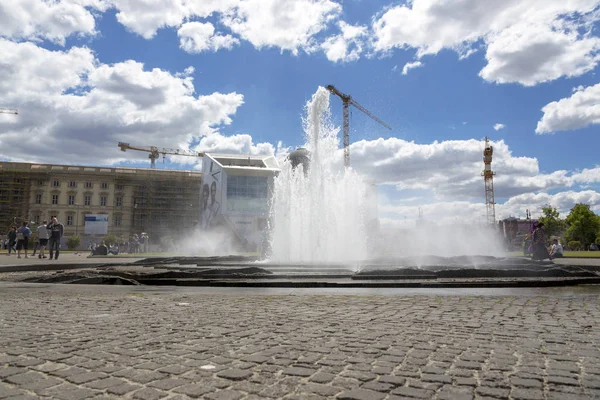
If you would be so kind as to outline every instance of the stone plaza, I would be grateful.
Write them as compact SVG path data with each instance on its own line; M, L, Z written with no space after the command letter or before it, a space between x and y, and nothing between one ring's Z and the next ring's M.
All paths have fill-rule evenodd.
M541 289L459 291L357 290L347 292L330 290L180 288L125 286L50 285L0 282L0 398L20 399L37 398L77 399L99 398L166 399L397 399L408 398L435 399L575 399L600 398L600 306L597 287Z

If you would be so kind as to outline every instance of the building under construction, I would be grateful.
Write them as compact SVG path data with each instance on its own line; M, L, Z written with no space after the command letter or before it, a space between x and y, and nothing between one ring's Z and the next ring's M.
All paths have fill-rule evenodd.
M192 171L127 168L113 168L24 163L0 162L0 234L5 234L11 224L19 224L25 221L37 223L55 216L65 225L65 237L76 235L82 236L82 247L86 247L91 242L98 242L105 234L113 234L123 241L128 241L132 235L146 233L150 239L150 244L159 247L167 237L179 237L197 226L199 222L201 173ZM106 221L106 232L90 231L92 216L102 215Z

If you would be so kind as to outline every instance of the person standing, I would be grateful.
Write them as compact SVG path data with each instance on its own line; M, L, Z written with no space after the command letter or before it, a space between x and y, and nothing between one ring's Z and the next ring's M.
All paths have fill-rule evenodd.
M42 224L43 225L38 226L37 230L39 243L39 253L38 258L47 258L45 254L45 250L48 243L48 235L47 222L45 219Z
M28 247L29 239L31 235L31 230L28 226L27 221L23 222L21 227L17 230L16 234L17 240L17 258L21 258L21 250L25 250L24 251L25 258L29 258L28 255Z
M7 235L8 239L8 251L7 255L9 255L10 257L11 251L16 252L15 247L16 242L17 238L16 227L15 225L11 226L9 231Z
M60 223L58 221L56 217L52 217L51 223L47 225L47 228L50 232L49 243L50 247L49 252L50 259L53 259L53 253L55 250L54 259L57 260L59 256L60 244L64 231L64 226Z

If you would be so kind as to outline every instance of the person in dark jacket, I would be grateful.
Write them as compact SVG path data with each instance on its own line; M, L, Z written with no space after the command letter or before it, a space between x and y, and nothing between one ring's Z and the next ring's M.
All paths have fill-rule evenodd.
M50 261L53 257L53 252L55 251L54 255L54 259L57 260L59 256L60 244L64 231L64 226L60 223L58 221L56 217L52 217L51 223L46 226L49 232L49 241L50 247L49 251Z
M533 234L532 249L532 260L542 260L550 258L546 244L546 237L544 229L544 224L541 222L539 222L536 227Z
M17 252L16 251L15 247L16 243L17 234L16 230L16 226L11 226L9 231L7 235L8 239L8 252L7 256L11 254L11 249L13 252Z

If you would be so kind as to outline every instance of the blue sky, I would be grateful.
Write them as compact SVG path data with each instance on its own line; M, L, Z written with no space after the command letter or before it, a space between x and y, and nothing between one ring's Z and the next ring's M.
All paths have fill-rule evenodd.
M578 200L600 207L597 124L600 120L600 87L596 76L600 45L596 32L600 2L580 0L571 4L553 0L508 1L483 7L477 0L415 0L411 2L308 0L241 0L182 2L103 0L59 1L50 5L42 0L17 0L9 7L0 5L0 90L0 106L20 108L20 116L0 115L0 160L146 167L145 154L119 152L116 142L227 152L274 153L278 143L293 148L303 143L301 117L304 105L320 85L334 84L393 127L390 132L354 109L351 117L352 166L380 183L381 214L388 224L417 217L417 207L426 207L425 214L437 219L482 213L483 182L479 175L483 138L488 135L497 147L497 195L499 216L520 215L549 203L566 213ZM160 168L197 168L193 160L170 160ZM341 124L341 101L331 97L333 122ZM60 160L47 155L46 146L61 148Z

